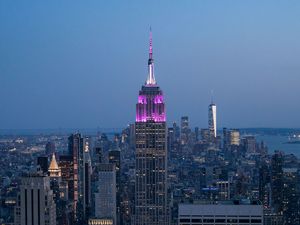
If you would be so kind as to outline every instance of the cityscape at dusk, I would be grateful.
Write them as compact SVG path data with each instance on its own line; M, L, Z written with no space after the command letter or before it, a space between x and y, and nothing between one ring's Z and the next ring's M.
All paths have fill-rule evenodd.
M1 0L0 5L0 129L0 225L7 225L300 225L300 123L298 99L300 95L300 69L298 60L300 56L300 2L295 0L288 1L270 0L238 1L231 0L169 1L15 1Z

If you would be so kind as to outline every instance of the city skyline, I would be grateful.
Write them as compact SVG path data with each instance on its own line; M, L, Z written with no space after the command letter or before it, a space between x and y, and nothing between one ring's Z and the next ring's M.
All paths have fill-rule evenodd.
M298 59L300 55L300 25L299 20L300 2L292 1L213 1L209 0L178 2L169 0L163 1L104 2L93 0L85 3L64 1L38 2L30 0L23 2L0 1L0 101L2 106L0 113L0 224L7 225L198 225L242 224L247 225L300 225L300 125L298 99L300 81Z
M16 4L2 1L0 9L0 28L3 34L0 38L0 81L3 86L0 91L0 100L4 106L0 113L0 129L25 129L115 127L121 127L134 121L134 101L135 91L140 85L146 73L145 56L149 26L152 26L155 44L156 66L159 70L159 84L164 87L168 104L168 124L179 120L182 115L188 115L192 126L206 127L207 115L207 106L210 101L210 90L214 90L215 102L218 108L218 127L299 127L297 97L300 93L297 85L300 81L298 74L299 68L297 61L300 47L297 17L300 6L296 1L272 4L271 1L246 3L230 2L214 4L206 1L176 4L154 2L150 8L145 3L133 4L116 4L92 3L83 5L74 3L70 9L68 2L61 3L61 8L57 7L57 3L48 3L42 4L31 2ZM148 12L150 16L143 16L140 12ZM82 103L83 107L77 107L78 102ZM285 16L278 18L278 12ZM182 94L178 95L178 90L182 90ZM124 112L120 115L119 108ZM109 14L115 10L115 14Z

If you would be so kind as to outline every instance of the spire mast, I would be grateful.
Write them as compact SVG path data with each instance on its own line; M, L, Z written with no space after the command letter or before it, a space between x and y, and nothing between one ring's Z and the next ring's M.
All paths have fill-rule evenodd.
M154 73L154 64L153 55L152 38L152 30L150 26L149 43L149 51L148 68L148 77L146 83L146 85L150 86L155 85L156 85L156 83Z
M149 42L149 59L152 59L153 50L152 45L152 30L150 25L150 29Z

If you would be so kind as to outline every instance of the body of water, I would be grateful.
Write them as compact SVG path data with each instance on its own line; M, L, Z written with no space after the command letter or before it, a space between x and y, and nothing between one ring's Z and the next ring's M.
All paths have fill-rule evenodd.
M263 135L259 134L261 135L256 135L256 138L258 142L264 141L268 148L270 153L274 152L276 150L280 150L286 153L287 154L293 154L300 158L300 143L291 144L287 143L289 140L289 136L279 135Z

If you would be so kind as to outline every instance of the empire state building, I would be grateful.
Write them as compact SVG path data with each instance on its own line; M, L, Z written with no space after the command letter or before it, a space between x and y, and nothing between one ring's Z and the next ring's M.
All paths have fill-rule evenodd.
M168 225L167 176L167 160L166 127L166 116L163 92L159 87L156 82L154 74L154 64L152 46L152 34L150 31L150 41L148 67L148 76L146 81L139 92L138 101L136 105L136 120L135 124L136 144L136 166L135 189L135 225Z

